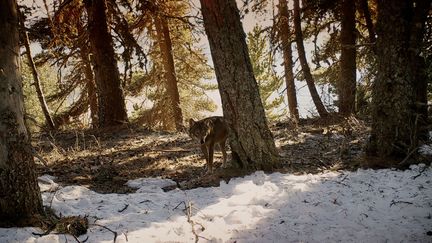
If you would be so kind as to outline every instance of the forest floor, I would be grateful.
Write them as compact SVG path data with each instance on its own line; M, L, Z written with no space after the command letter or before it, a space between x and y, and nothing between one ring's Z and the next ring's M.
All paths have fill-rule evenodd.
M174 180L179 188L186 189L199 187L218 186L221 180L228 182L231 178L247 175L253 172L236 169L235 167L221 168L222 155L220 151L216 149L215 156L216 170L211 174L205 174L205 161L198 145L185 133L173 133L152 131L142 127L131 125L106 132L101 130L67 131L35 136L33 144L38 155L37 164L37 171L39 175L49 174L56 177L56 182L65 185L82 185L100 193L128 193L136 190L124 184L129 180L146 177L156 177ZM299 126L289 123L278 123L270 126L281 158L280 167L268 172L276 172L299 174L341 170L354 170L361 167L386 167L384 162L365 157L363 148L370 131L369 127L362 121L355 118L332 118L324 120L320 119L312 119L302 120ZM430 157L415 161L432 161ZM163 190L173 190L172 186Z

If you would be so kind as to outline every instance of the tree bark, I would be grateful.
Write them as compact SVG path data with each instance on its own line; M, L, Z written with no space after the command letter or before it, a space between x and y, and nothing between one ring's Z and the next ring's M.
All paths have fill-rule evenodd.
M420 55L422 48L426 17L430 8L431 0L416 1L415 8L411 1L387 1L379 0L378 4L377 39L377 52L378 74L373 86L372 99L372 126L371 137L367 148L369 153L381 157L404 157L413 152L418 147L419 133L419 126L425 122L424 111L425 104L418 103L425 98L426 86L424 59Z
M182 112L180 106L180 100L175 69L174 60L172 49L172 44L168 24L165 18L158 16L154 19L160 49L163 63L164 67L164 71L166 82L166 86L168 97L170 103L172 115L173 122L177 131L181 131L183 128L183 119Z
M309 66L307 62L303 40L303 35L301 27L300 8L299 4L299 0L294 0L294 20L295 38L297 46L297 50L299 57L300 62L305 79L313 101L320 116L324 117L329 114L324 106L315 86L315 82L312 76Z
M368 4L368 0L360 0L360 9L362 12L365 19L366 25L369 35L369 40L371 44L374 44L372 49L376 54L376 45L375 47L376 40L376 36L375 30L372 19Z
M43 212L41 195L37 181L30 140L24 120L24 111L22 87L22 82L19 71L19 52L18 15L16 1L0 1L0 110L0 227L10 224L20 226L29 225L34 216Z
M350 0L342 0L342 7L341 32L340 39L341 45L340 70L338 87L339 99L339 113L347 116L355 113L356 76L356 50L355 46L356 42L356 37L355 16L356 10L355 3Z
M230 142L233 160L237 162L243 168L268 169L275 165L278 156L272 135L267 125L263 106L260 98L258 86L254 76L245 39L245 35L240 20L239 12L237 8L235 0L200 0L205 29L209 42L222 101L224 116L230 131Z
M55 129L55 125L49 111L47 103L45 99L45 96L41 87L39 76L35 65L32 57L28 33L25 29L25 27L23 17L21 13L20 12L21 15L19 19L20 19L20 25L22 29L23 42L26 50L26 54L32 74L34 82L33 84L35 88L40 105L44 115L46 121L46 125L51 129Z
M299 120L298 104L297 101L295 84L293 70L292 51L290 37L289 14L286 0L281 0L279 3L280 24L280 28L279 32L281 40L284 63L285 76L288 104L291 119L292 119L296 122L300 121Z
M106 15L106 4L105 0L85 0L84 2L88 16L88 30L91 50L94 60L94 67L95 77L98 93L98 110L99 128L119 125L127 122L127 115L123 93L121 85L119 73L115 57L112 36L109 34Z

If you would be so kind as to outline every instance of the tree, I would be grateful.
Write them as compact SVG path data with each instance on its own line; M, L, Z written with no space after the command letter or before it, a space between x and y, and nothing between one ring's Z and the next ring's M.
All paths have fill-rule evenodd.
M168 25L167 20L159 16L155 16L154 22L157 34L160 49L163 59L165 79L166 79L166 88L171 110L170 108L172 118L174 122L176 130L179 131L183 128L183 120L182 111L180 107L180 100L178 87L175 69L174 62L172 47L172 43L169 29Z
M40 192L36 177L31 144L29 134L27 131L24 120L22 85L19 70L19 46L18 23L18 13L16 1L0 1L0 48L0 191L2 196L0 198L0 225L10 223L17 225L29 225L32 218L37 215L43 212Z
M208 95L206 91L217 90L217 85L207 83L203 80L213 79L213 69L208 64L207 57L204 53L203 49L194 44L200 41L196 38L202 31L197 25L189 20L190 6L187 1L142 1L135 7L138 11L133 22L135 38L144 39L148 46L147 56L150 61L144 70L138 70L132 74L131 84L126 86L127 94L138 98L142 102L134 104L133 122L142 123L154 129L171 130L176 130L172 107L176 107L175 102L180 104L179 113L184 118L179 120L186 120L190 118L201 119L211 112L215 111L217 107ZM166 33L170 41L164 44L162 26L155 25L157 19L167 24ZM166 75L170 75L174 82L170 82L174 88L168 91ZM180 99L176 102L169 93L173 93ZM171 64L168 64L168 58L172 58ZM166 69L175 71L165 72ZM182 124L177 121L177 126Z
M299 0L294 0L294 19L295 39L297 46L297 50L302 70L309 90L313 101L320 116L324 117L328 115L327 111L323 104L315 86L315 82L312 76L309 66L307 62L303 40L303 35L301 27L301 22L300 11Z
M372 101L372 127L371 136L368 146L368 153L382 157L404 157L413 152L417 149L421 127L425 122L427 113L426 106L426 88L427 82L424 59L421 55L424 35L426 18L431 7L431 0L415 1L415 5L412 1L387 1L379 0L378 4L377 37L377 77L373 84Z
M260 98L258 86L254 76L245 39L245 35L240 20L239 12L237 8L235 0L200 0L205 29L209 42L222 101L223 110L225 119L230 130L230 142L233 158L242 168L260 168L264 169L272 167L275 163L278 156L272 135L267 125L263 106Z
M280 23L279 36L282 47L285 74L284 76L285 78L287 95L289 111L290 111L290 116L295 122L299 122L299 115L295 84L294 77L293 69L292 50L291 45L292 41L290 39L291 32L289 24L289 16L287 4L286 0L281 0L278 5L279 11L279 21Z
M105 0L85 0L84 2L88 17L88 31L90 42L91 50L94 60L94 68L95 76L98 92L98 97L99 113L98 118L100 127L105 127L118 125L127 122L127 115L123 93L121 85L119 73L114 53L113 41L108 29L106 12L107 8Z
M22 29L22 37L24 45L26 50L26 54L30 68L31 68L33 79L33 84L36 90L38 99L42 110L44 115L47 126L51 129L55 129L55 125L49 111L47 103L45 99L45 96L41 87L41 85L38 72L34 63L31 51L28 33L25 29L24 18L24 14L20 13L20 17L19 18L20 22L20 26Z
M355 3L349 0L342 0L342 11L341 28L340 41L341 45L340 68L340 73L338 86L339 100L339 112L344 115L354 114L355 112L356 77L356 46L355 48L356 40L355 16L356 10Z
M275 69L273 71L274 57L271 51L268 47L268 38L264 35L261 26L256 25L252 31L247 36L247 41L250 58L253 69L258 85L261 98L267 118L271 121L275 120L281 117L281 114L274 111L283 103L283 96L274 97L275 92L281 87L283 80L277 75Z
M371 14L369 9L368 2L370 0L360 0L359 3L360 6L359 7L360 12L362 12L365 21L369 36L369 40L370 44L375 44L376 40L375 32L375 28L373 23ZM373 45L373 50L376 51L375 46L376 45Z

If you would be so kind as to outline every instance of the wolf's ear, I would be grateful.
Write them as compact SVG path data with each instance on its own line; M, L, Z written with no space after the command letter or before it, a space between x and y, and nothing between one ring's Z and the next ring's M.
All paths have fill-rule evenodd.
M191 127L196 123L192 118L190 119L189 120L189 127Z

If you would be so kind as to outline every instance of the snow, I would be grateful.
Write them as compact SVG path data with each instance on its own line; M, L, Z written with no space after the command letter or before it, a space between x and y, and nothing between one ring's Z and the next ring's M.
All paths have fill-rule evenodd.
M139 179L127 182L129 186L139 188L136 193L126 194L99 194L81 186L58 187L53 177L45 176L39 178L44 204L49 205L60 215L88 215L92 221L118 232L117 242L194 242L196 236L200 242L393 242L432 242L432 192L432 167L423 165L416 165L405 171L387 169L381 170L358 170L354 172L346 171L299 175L275 173L267 174L259 171L243 178L234 178L229 183L221 182L219 187L193 189L184 191L177 189L165 192L160 188L176 184L170 180L155 178ZM38 228L0 228L0 242L66 242L76 242L72 237L53 233L42 237L34 236L31 232L41 232ZM113 234L104 228L91 225L87 234L79 237L80 241L88 237L88 242L113 242ZM186 207L191 205L189 222Z
M432 155L432 145L429 145L425 144L423 145L419 148L419 152L424 155Z

